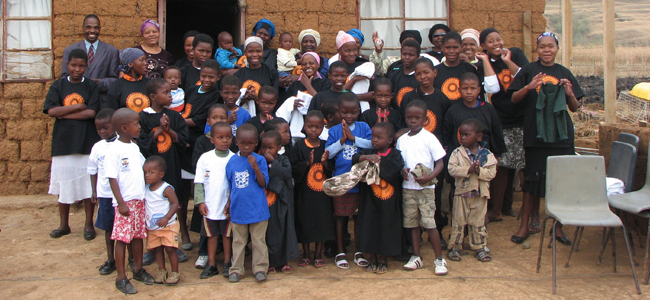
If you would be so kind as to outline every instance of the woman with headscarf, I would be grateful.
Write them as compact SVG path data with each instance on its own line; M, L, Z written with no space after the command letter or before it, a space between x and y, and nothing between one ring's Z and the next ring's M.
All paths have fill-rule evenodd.
M460 60L468 63L475 64L479 61L476 57L476 53L480 44L479 39L480 34L478 30L471 28L467 28L460 32L461 38L461 49Z
M274 24L270 20L266 19L262 19L256 23L252 31L252 35L261 38L263 47L263 53L261 63L277 71L277 50L271 48L270 43L276 34L276 29ZM245 50L243 46L242 48L243 52Z
M189 30L191 31L186 32L183 38L183 46L186 56L175 62L174 65L175 66L182 70L182 69L193 62L194 58L193 41L195 36L199 34L199 32L194 30Z
M451 30L447 25L443 24L436 24L429 29L428 40L433 44L432 50L428 54L434 57L440 61L442 61L444 55L442 52L442 40L447 33L451 31Z
M365 59L361 58L358 54L359 49L355 40L351 35L342 31L339 31L336 38L336 45L340 59L346 66L349 75L348 80L343 87L343 88L356 94L361 102L361 112L362 112L370 108L370 102L374 101L372 93L369 92L370 84L370 79L374 76L375 70L374 64Z
M263 63L263 46L264 40L257 36L247 37L244 46L244 54L246 57L247 65L239 70L233 75L239 78L242 84L242 87L247 89L242 103L249 100L256 101L258 94L262 86L271 86L278 90L278 72L274 69Z
M318 53L317 50L320 45L321 39L320 33L312 29L306 29L301 31L298 38L301 47L301 53L297 54L295 59L301 58L305 53L310 52ZM318 72L322 78L327 78L327 73L329 69L329 60L326 58L319 55L319 63ZM288 87L299 80L299 74L295 74L287 77L280 77L279 87ZM281 93L283 97L280 98L286 98L292 96L296 96L289 93ZM302 68L300 65L298 68Z
M349 30L345 33L351 36L354 40L357 47L357 53L358 57L366 60L367 61L369 60L369 56L361 54L361 48L365 40L365 36L363 34L359 29L354 28ZM329 63L330 65L334 62L340 60L340 57L338 53L337 53L329 59Z
M116 110L123 107L127 107L139 113L139 112L150 106L150 101L146 93L145 89L149 79L144 76L147 72L146 57L145 53L141 49L135 48L127 48L120 51L119 55L120 63L119 69L123 76L111 84L107 94L108 98L107 107Z
M153 78L163 78L163 72L168 66L173 65L174 61L171 53L159 46L160 28L159 24L155 21L147 18L142 24L140 29L143 39L143 44L136 47L134 47L144 51L146 57L147 73L145 77L150 79Z

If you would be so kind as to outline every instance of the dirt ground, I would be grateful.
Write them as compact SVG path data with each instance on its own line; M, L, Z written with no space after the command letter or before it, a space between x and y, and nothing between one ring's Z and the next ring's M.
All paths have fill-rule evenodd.
M576 253L569 268L563 266L570 248L558 243L558 294L553 296L551 286L551 251L545 247L541 273L535 274L536 258L540 235L533 235L526 243L530 248L510 242L510 237L517 227L516 218L506 217L504 222L489 224L490 244L493 262L481 263L470 255L464 256L462 262L448 262L449 274L441 278L433 274L433 252L428 244L423 249L424 269L410 272L402 269L402 262L389 260L389 272L384 275L371 274L354 265L348 270L341 270L335 267L332 259L326 259L327 266L320 269L311 267L299 268L295 259L289 263L294 269L293 274L271 274L267 282L257 283L250 272L250 257L246 261L247 273L239 284L231 284L222 276L201 280L193 264L197 257L196 248L188 252L190 260L180 265L182 277L180 284L174 287L154 285L149 286L133 281L139 293L129 298L183 299L240 298L307 298L316 299L373 298L402 299L406 297L423 298L497 298L501 299L542 298L588 298L647 299L650 287L641 285L644 295L638 296L635 291L623 242L620 235L617 243L618 263L618 274L612 274L612 256L609 246L601 266L597 262L601 229L589 228L585 230L580 252ZM3 299L23 298L28 299L59 298L74 299L122 299L126 297L114 288L115 273L105 276L99 275L97 270L106 258L103 234L100 230L95 241L83 240L83 209L72 212L71 221L72 234L54 240L47 234L58 225L58 214L54 198L50 196L0 197L0 289ZM642 260L643 249L637 247L637 259ZM154 273L155 265L145 267L150 273ZM515 201L515 211L519 208L521 202ZM193 242L198 241L198 235L192 234ZM642 279L643 271L638 267L637 272ZM566 233L573 232L573 228L568 228ZM443 232L449 234L448 226Z

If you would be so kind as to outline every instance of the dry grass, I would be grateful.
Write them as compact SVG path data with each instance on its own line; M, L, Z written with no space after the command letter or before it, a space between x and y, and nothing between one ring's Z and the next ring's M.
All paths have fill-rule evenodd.
M618 77L650 77L650 46L648 47L616 47L616 64ZM604 48L597 46L589 47L574 47L572 57L572 65L568 66L576 76L603 76L603 66ZM559 53L556 59L559 63L562 60L561 53Z

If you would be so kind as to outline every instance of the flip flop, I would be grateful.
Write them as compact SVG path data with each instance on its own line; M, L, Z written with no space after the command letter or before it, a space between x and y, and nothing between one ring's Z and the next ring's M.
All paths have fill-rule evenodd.
M529 224L529 234L536 234L540 232L541 232L542 228L542 224L539 222L534 222ZM533 229L537 228L540 230L531 230L531 228Z
M297 265L301 267L305 267L310 265L311 262L310 259L302 258L304 259L301 259Z
M282 267L281 270L282 273L288 274L292 273L292 268L288 265L286 265Z
M369 266L369 261L367 260L362 256L364 254L361 252L356 252L354 255L354 262L357 266L362 267L364 268ZM359 255L362 257L357 257Z
M315 258L314 263L315 268L318 268L326 266L326 264L324 260L322 259L316 259Z

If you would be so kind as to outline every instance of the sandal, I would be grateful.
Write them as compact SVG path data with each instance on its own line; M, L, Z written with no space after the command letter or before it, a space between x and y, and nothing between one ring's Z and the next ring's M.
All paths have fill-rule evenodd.
M282 273L287 274L291 274L292 272L292 268L287 264L288 265L284 265L281 269Z
M476 250L475 255L475 256L479 261L484 262L488 262L492 260L491 255L490 257L489 252L484 249L483 249Z
M377 262L371 262L368 266L366 271L369 272L375 273L377 272L378 264Z
M269 267L267 273L268 274L273 274L277 273L276 268L272 267Z
M387 268L387 264L382 263L378 263L377 268L376 274L380 275L383 274L387 273L388 269Z
M311 262L310 259L306 258L302 258L304 259L301 259L297 265L301 267L304 267L309 266Z
M539 222L533 222L535 223L530 223L529 228L529 234L536 234L540 232L541 232L542 228L542 224Z
M449 260L454 261L461 261L460 253L458 249L454 247L455 248L453 248L449 250L447 255L449 259Z
M317 268L324 267L326 264L323 259L315 259L314 262L314 266Z
M354 262L357 266L362 267L368 267L369 263L363 256L363 253L361 252L356 252L354 255Z
M335 256L335 263L338 268L343 269L349 269L349 264L346 259L345 260L346 254L344 253L340 253ZM339 261L339 257L343 257L343 259L340 259Z

